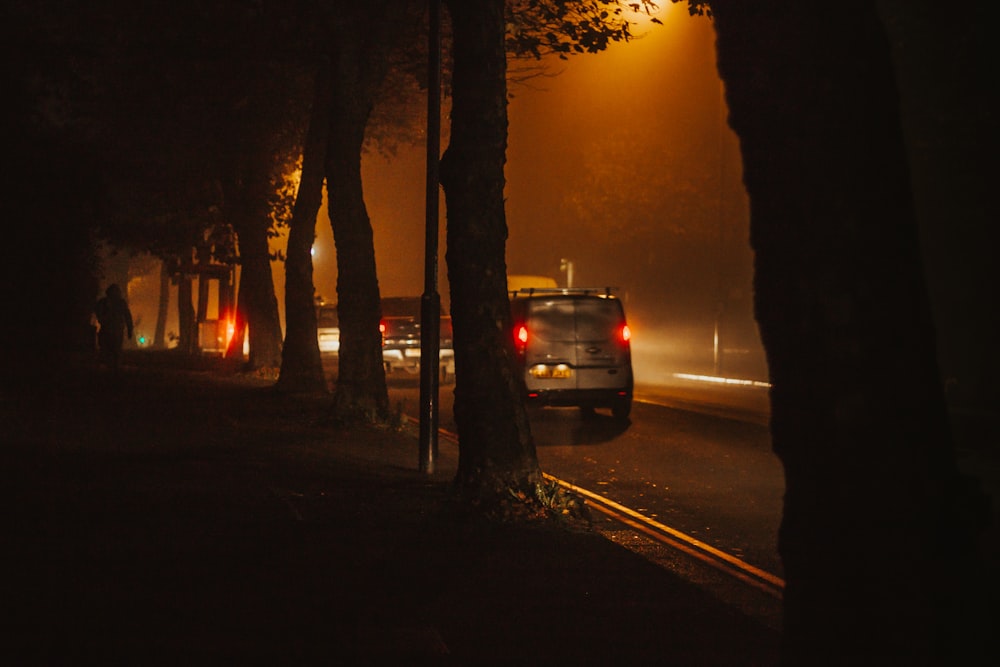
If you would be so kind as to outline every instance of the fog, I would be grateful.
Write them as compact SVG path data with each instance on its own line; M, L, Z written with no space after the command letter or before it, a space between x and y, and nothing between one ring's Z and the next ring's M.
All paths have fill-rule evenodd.
M727 127L721 83L715 70L714 33L709 19L689 16L685 10L666 3L659 15L664 25L643 24L637 28L638 37L627 44L615 44L606 52L545 61L543 73L511 83L507 164L508 273L550 276L563 286L572 275L573 286L613 286L624 300L634 335L638 378L655 361L682 372L728 372L763 379L767 372L751 309L752 254L748 242L749 217L736 136ZM425 147L418 145L389 156L367 153L363 162L365 198L374 231L379 287L384 296L420 294L423 290ZM314 279L319 296L336 301L336 265L332 231L324 208L318 222L314 258ZM155 323L156 279L130 285L130 300L149 330ZM440 293L448 305L444 225L445 209L442 198L440 244ZM284 293L283 265L274 263L275 288L281 304Z
M507 171L508 273L550 276L564 286L570 275L563 260L571 263L573 286L615 286L624 300L635 334L638 376L642 377L642 358L666 360L668 368L750 374L762 380L767 374L751 308L752 254L748 243L749 215L737 140L727 125L721 84L715 68L714 31L708 19L689 16L683 8L666 5L660 15L665 25L640 25L638 38L599 54L544 61L545 73L511 83ZM424 149L418 146L391 159L371 154L364 159L365 195L374 228L380 288L384 295L421 293L423 289ZM330 229L324 219L317 244L315 279L320 294L335 298L336 273ZM440 271L442 299L448 301L442 222Z
M763 355L752 313L752 254L749 244L749 207L742 180L738 141L727 125L722 86L715 68L714 31L708 19L688 16L683 7L667 6L661 15L665 25L642 27L640 38L597 55L580 56L549 67L557 75L515 86L509 110L510 128L507 174L508 272L550 275L565 285L568 273L559 269L563 258L572 262L574 285L616 286L625 302L634 333L637 378L654 362L649 353L684 372L725 372L767 377Z

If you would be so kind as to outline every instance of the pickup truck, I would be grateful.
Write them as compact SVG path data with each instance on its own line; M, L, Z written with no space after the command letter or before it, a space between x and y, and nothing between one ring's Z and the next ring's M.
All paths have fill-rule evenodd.
M387 376L411 375L419 375L420 363L420 335L421 297L386 297L381 300L382 318L380 324L383 347L383 360ZM440 376L441 382L451 382L454 377L454 352L453 348L451 318L442 310L441 315L439 344Z

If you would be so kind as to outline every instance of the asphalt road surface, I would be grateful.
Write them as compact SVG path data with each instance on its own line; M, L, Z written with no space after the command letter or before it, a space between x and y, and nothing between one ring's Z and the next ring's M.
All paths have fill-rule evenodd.
M660 386L639 387L630 420L622 424L604 410L587 419L576 408L532 408L529 414L540 465L545 473L614 501L774 575L782 576L776 541L784 489L783 469L770 448L770 437L766 424L768 409L766 387L693 380L680 380ZM419 389L417 381L390 381L391 400L408 414L419 415ZM439 397L440 427L450 431L455 429L452 417L452 385L442 385Z

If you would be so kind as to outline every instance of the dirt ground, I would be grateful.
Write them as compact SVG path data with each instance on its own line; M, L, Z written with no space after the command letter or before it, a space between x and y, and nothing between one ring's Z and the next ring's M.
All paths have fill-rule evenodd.
M280 396L269 378L244 375L216 361L182 362L170 355L132 356L119 376L92 367L66 372L55 392L4 398L2 464L10 518L7 576L14 586L7 600L15 638L3 648L21 664L471 664L602 664L775 665L779 635L687 582L593 532L549 526L501 525L463 519L448 509L448 479L415 470L416 434L405 430L339 429L324 423L329 396Z

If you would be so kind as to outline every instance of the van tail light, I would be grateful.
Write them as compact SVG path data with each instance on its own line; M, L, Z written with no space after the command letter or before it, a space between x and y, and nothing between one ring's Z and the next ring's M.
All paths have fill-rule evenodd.
M381 340L382 347L385 345L385 335L387 327L385 321L379 321L379 329Z
M619 333L620 341L626 345L630 344L631 334L631 330L628 324L623 324L620 329Z
M527 326L523 324L514 325L514 336L515 348L519 354L524 354L529 337Z

